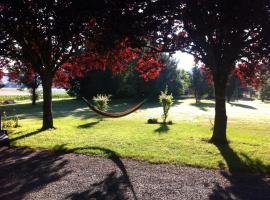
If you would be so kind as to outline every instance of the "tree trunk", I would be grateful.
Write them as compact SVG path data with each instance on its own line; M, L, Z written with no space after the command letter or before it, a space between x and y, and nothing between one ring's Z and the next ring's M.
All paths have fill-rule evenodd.
M220 79L216 79L218 80L214 81L215 93L215 116L213 133L212 137L210 140L210 142L217 144L225 144L227 143L226 132L227 124L226 105L226 79L224 80Z
M36 105L36 89L37 89L35 85L34 85L32 89L32 105Z
M43 123L42 130L46 130L52 128L54 128L53 124L52 107L52 76L46 76L42 78L43 94Z

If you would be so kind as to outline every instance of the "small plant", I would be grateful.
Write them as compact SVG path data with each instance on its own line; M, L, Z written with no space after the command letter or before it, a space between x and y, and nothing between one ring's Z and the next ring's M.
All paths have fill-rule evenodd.
M166 123L169 125L172 125L173 124L172 120L170 120Z
M157 124L158 123L158 119L156 118L152 118L148 119L147 123L150 124Z
M14 124L14 128L16 128L20 126L19 123L19 119L18 115L15 115L13 118Z
M168 115L168 113L172 104L173 104L173 96L168 94L168 88L166 87L164 91L161 91L161 94L159 96L159 101L161 104L163 108L163 114L162 116L163 122L165 125Z
M6 112L3 112L2 119L2 128L5 129L11 128L15 128L19 127L19 119L16 113L15 115L11 117L7 117L7 116Z
M101 111L107 111L108 107L108 103L110 100L110 95L106 95L98 94L97 96L93 97L94 104L97 109Z

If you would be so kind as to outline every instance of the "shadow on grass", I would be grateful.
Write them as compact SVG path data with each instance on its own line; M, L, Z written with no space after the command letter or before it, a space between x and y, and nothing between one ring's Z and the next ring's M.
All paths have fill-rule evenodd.
M0 150L0 184L1 182L0 191L0 199L11 200L17 200L26 199L28 194L34 191L39 190L56 181L59 180L70 173L70 171L64 168L68 161L62 158L60 154L47 151L34 151L30 149L26 148L6 148L2 147Z
M158 108L160 107L161 109L161 104L157 101L149 101L151 102L146 102L140 109L142 110L154 108ZM183 101L179 100L175 100L172 106L172 107L175 106L179 105L183 103Z
M97 121L84 124L78 126L78 128L89 128L94 126L98 124L98 122L99 124L101 120Z
M242 199L240 200L252 199L251 197L256 196L256 199L269 199L270 195L270 183L266 178L265 174L270 174L270 165L264 165L261 161L257 159L253 160L244 153L240 154L242 157L241 159L234 150L228 145L216 145L216 146L225 160L229 168L229 172L223 171L221 173L230 183L230 185L226 187L222 187L216 182L212 194L208 197L213 200L218 199ZM255 174L250 172L260 172ZM225 166L220 165L221 168Z
M93 118L97 118L99 116L89 109L85 103L80 99L63 99L59 100L53 100L52 106L53 108L53 114L54 118L64 117L69 116L81 117L83 119ZM42 102L38 102L34 107L31 103L26 103L0 106L0 112L4 111L9 115L14 115L14 113L18 114L21 119L26 118L37 118L42 119ZM115 100L110 104L108 112L119 112L124 111L128 109L138 102L134 100ZM148 102L140 108L142 110L150 108L160 107L160 104L157 102ZM181 101L177 101L174 105L181 104Z
M33 131L31 132L23 135L17 136L19 137L11 138L10 141L11 143L16 141L22 139L35 135L42 132L44 130L39 129L35 131Z
M169 130L170 129L168 125L163 123L160 123L160 127L154 130L156 131L153 132L162 133L167 133Z
M232 106L235 106L247 109L251 109L255 110L258 109L252 106L247 105L238 103L233 103L232 102L228 103Z
M202 102L198 103L191 103L190 105L194 106L198 108L203 111L208 111L208 108L214 108L215 107L215 103L207 103Z
M121 170L122 175L118 177L115 171L109 173L103 181L91 185L91 186L88 190L81 192L76 192L71 194L66 198L71 198L72 200L89 199L126 199L125 196L127 188L129 187L132 193L135 200L138 200L133 186L130 180L128 173L124 164L117 153L111 150L106 148L93 146L85 147L80 147L71 149L67 149L65 144L61 145L55 146L54 150L65 153L75 152L79 150L95 150L102 151L107 157L109 159Z

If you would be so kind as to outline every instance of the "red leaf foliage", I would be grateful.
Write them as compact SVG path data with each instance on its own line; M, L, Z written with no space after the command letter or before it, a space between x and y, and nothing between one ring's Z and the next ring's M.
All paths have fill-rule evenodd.
M260 64L256 63L256 64L245 63L241 63L236 65L234 69L231 73L237 76L241 82L242 86L251 86L257 89L262 86L267 79L267 78L270 74L270 65L266 63ZM213 85L213 76L210 69L206 67L203 63L200 67L201 70L206 73L206 77L208 82Z
M78 77L82 77L88 72L94 70L101 70L110 69L113 74L129 69L130 65L134 67L133 69L139 72L140 76L145 80L155 79L159 74L164 65L159 59L159 54L152 52L144 52L137 48L133 48L129 47L128 39L125 40L116 45L114 49L108 52L102 54L92 50L75 57L74 57L67 62L58 70L54 80L54 85L57 87L68 88L70 78Z

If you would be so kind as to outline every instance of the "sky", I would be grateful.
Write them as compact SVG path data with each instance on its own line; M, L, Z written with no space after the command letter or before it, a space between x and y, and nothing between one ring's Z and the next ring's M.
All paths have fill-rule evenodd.
M191 55L187 53L184 53L180 51L178 51L173 55L173 59L174 57L178 62L178 67L179 69L183 69L189 71L190 71L193 66L195 65L194 61L194 57Z

